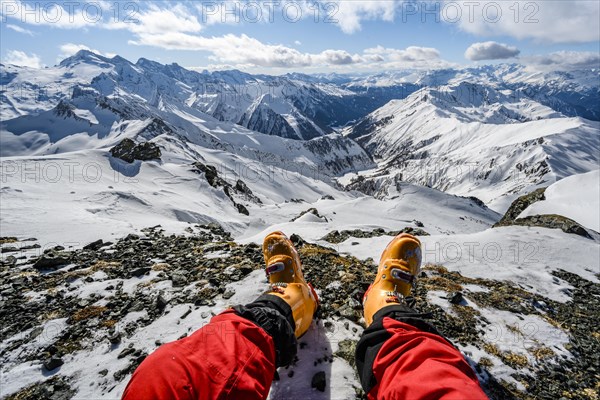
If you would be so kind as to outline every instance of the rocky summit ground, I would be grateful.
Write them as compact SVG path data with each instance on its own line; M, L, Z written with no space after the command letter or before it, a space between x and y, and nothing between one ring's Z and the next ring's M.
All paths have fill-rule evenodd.
M213 306L238 299L235 292L243 289L245 281L260 275L264 264L258 244L238 244L218 225L196 225L184 235L166 235L159 226L142 230L139 235L130 235L112 243L98 241L76 250L59 247L43 250L37 247L35 239L25 241L2 237L4 255L0 267L0 354L4 377L17 376L22 370L31 382L11 391L11 381L4 381L0 395L9 399L57 399L81 398L82 387L95 387L107 397L119 398L118 390L152 349L131 340L142 332L155 337L165 337L153 330L160 319L170 320L171 340L186 336L202 324L193 318L210 319ZM600 285L559 269L554 276L572 285L571 301L559 303L504 281L468 278L439 265L424 265L413 301L417 309L429 314L431 323L465 353L492 399L597 399L600 386ZM337 369L319 368L325 364L354 366L353 352L363 327L360 299L373 278L376 267L372 259L362 260L339 253L335 248L309 243L295 235L291 238L299 250L306 278L318 289L322 303L318 326L343 332L335 346L324 347L322 353L302 351L315 345L309 337L301 340L298 360L289 368L280 370L276 377L290 385L305 386L314 391L325 391ZM531 331L533 326L521 323L532 318L542 319L565 339L560 349ZM517 321L501 336L490 335L495 321L490 310L496 315L505 315ZM501 343L507 334L517 342L528 342L524 352L507 350ZM92 368L94 351L103 346L108 365ZM355 375L349 380L354 398L364 397ZM500 364L511 371L510 376L497 376L494 372ZM303 365L315 366L317 373L302 374ZM350 237L354 232L343 232L343 237L331 236L332 243ZM150 347L158 348L163 342L157 338ZM90 357L89 366L79 360ZM81 363L76 369L68 363ZM333 390L329 398L336 398Z

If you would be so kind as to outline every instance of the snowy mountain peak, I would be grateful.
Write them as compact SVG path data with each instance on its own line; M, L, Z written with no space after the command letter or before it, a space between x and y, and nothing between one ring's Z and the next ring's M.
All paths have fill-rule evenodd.
M116 56L112 59L103 56L92 52L88 50L79 50L77 53L61 61L59 65L64 68L71 67L82 63L101 66L106 66L112 64L114 64L114 60L117 58L126 61L124 58Z

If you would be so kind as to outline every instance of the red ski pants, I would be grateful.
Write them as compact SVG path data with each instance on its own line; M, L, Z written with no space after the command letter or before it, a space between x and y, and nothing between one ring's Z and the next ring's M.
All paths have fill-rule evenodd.
M276 352L274 340L264 329L230 309L213 318L210 323L186 338L162 346L144 360L134 373L123 394L123 400L161 399L263 399L267 397L276 367ZM378 318L365 332L357 347L357 366L359 375L370 399L487 399L472 369L458 350L418 318L394 318L395 314Z

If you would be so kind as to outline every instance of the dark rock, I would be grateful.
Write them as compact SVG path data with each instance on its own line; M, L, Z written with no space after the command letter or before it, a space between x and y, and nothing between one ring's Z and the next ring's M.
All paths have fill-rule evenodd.
M239 194L243 196L247 201L252 201L258 204L262 204L262 201L255 195L253 193L247 185L241 180L237 180L236 184L234 187L235 191Z
M556 214L547 214L543 215L530 216L522 218L518 218L512 222L512 225L516 225L534 227L542 227L552 229L560 229L566 233L575 234L589 239L593 238L591 236L584 227L572 219Z
M160 159L161 155L160 149L155 143L147 142L136 144L133 140L126 138L114 147L110 149L110 152L113 157L118 158L128 163L132 163L136 160L146 161L156 159Z
M121 359L125 357L134 353L135 353L136 349L132 347L127 347L121 351L117 357L119 359Z
M64 361L59 357L55 355L48 359L43 363L44 368L48 371L51 371L63 365Z
M291 378L294 376L294 371L292 370L290 370L287 375L290 379Z
M198 172L204 173L205 178L210 185L215 188L222 187L230 187L231 185L220 177L218 174L216 167L209 165L204 164L200 162L193 163L193 167L195 167L195 171Z
M168 303L168 301L160 294L159 294L156 301L156 306L159 310L163 311Z
M413 220L413 224L414 222L415 226L420 227L424 227L424 225L421 221L417 220Z
M33 267L39 270L53 270L62 265L69 264L71 256L69 253L58 251L51 249L43 254L33 265Z
M222 295L223 299L230 299L235 293L236 292L231 289L227 289Z
M349 339L345 339L338 343L338 351L336 351L335 355L347 361L351 366L355 367L355 354L357 342Z
M121 336L119 332L120 331L115 331L111 333L110 333L108 337L109 342L112 344L119 344L121 341Z
M521 196L512 202L512 203L500 221L492 227L505 226L512 225L513 221L528 207L532 204L538 201L545 200L544 191L545 193L546 188L540 188L530 193L522 196Z
M309 213L314 215L320 219L322 219L327 222L328 221L326 217L320 215L317 209L315 208L310 208L300 213L299 215L292 219L291 220L290 222L296 221L297 220L306 214L308 214Z
M2 247L0 251L2 253L15 252L19 251L19 248L12 246L5 246L7 247Z
M192 312L191 308L189 308L180 318L180 319L184 319Z
M358 229L352 230L345 230L341 231L335 230L330 232L321 239L335 244L343 242L351 237L360 238L366 238L377 237L385 235L390 236L396 236L402 233L408 233L417 236L429 236L429 234L420 228L406 227L401 230L395 231L386 231L382 228L378 228L371 231L366 231Z
M28 336L29 338L29 340L31 340L35 338L41 334L45 330L40 326L33 329Z
M487 208L487 207L484 202L480 199L474 196L469 196L468 199L470 199L473 203L479 207L483 208Z
M84 250L95 250L93 251L100 249L104 244L102 239L100 239L88 244L83 247Z
M295 247L299 247L303 246L306 242L300 236L296 234L292 234L289 239Z
M20 251L29 250L40 248L42 246L37 243L35 243L35 244L23 246L19 248Z
M335 198L333 196L329 195L325 195L321 197L321 200L335 200Z
M133 277L140 277L148 273L151 269L152 268L146 267L139 267L141 268L137 268L131 271L130 274Z
M461 304L464 300L463 294L459 291L455 291L457 292L452 293L451 297L449 298L449 302L453 304L457 305Z
M173 273L171 276L171 281L172 279L173 286L178 287L184 286L187 284L187 280L185 276L181 273Z
M249 216L250 214L248 210L244 205L237 203L236 202L235 206L239 213L244 215Z
M322 392L324 392L326 387L326 375L324 371L318 371L312 378L311 383L311 387L316 389Z

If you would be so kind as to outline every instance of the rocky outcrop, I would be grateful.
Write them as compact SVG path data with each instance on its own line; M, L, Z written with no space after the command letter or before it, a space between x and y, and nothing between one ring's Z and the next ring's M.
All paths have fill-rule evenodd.
M538 201L545 200L544 192L546 188L540 188L530 193L522 196L514 201L500 221L493 225L493 227L511 226L512 225L534 227L542 227L552 229L559 229L566 233L574 234L591 239L590 233L581 225L572 219L556 214L549 214L529 216L518 218L521 213L532 204Z
M155 144L151 142L138 143L138 144L131 139L125 138L114 147L110 149L110 152L113 157L118 158L128 163L132 163L136 160L145 161L157 159L160 159L161 155L160 148Z
M515 225L533 227L542 227L552 229L559 229L566 233L574 234L591 239L592 237L584 227L572 219L556 214L546 214L542 215L529 216L522 218L518 218L507 225Z
M545 200L545 196L544 195L546 188L539 188L528 194L521 196L515 200L514 200L505 214L499 222L494 225L494 227L501 226L512 225L519 215L528 207L532 204L538 201Z
M209 185L216 189L221 189L232 202L234 206L240 214L249 215L249 211L246 206L236 201L236 198L251 202L258 204L262 204L261 200L259 199L243 181L238 179L234 186L220 176L215 166L204 164L200 162L194 162L192 170L198 173L202 173Z
M309 208L309 209L302 212L297 216L290 220L290 222L294 222L302 217L307 214L311 214L327 223L328 219L324 216L320 215L317 209L313 207L314 208Z
M401 230L393 231L386 231L382 228L378 228L371 231L366 231L358 229L352 230L344 230L340 231L336 230L330 232L321 239L334 244L343 242L351 237L358 238L367 238L384 236L385 235L393 237L403 233L408 233L417 236L429 236L429 234L420 228L406 227ZM416 220L420 225L423 226L423 224Z

